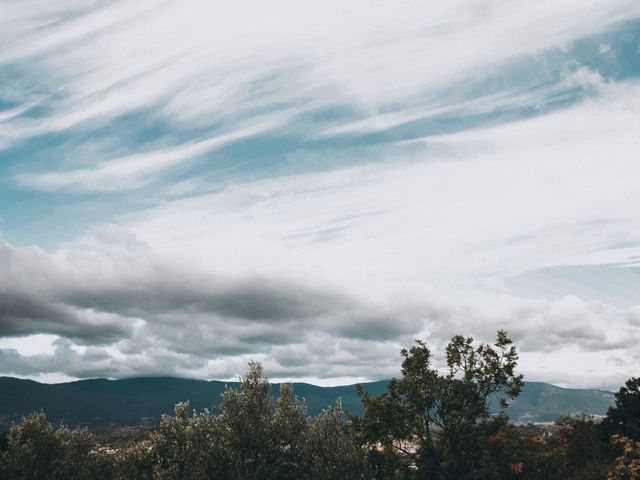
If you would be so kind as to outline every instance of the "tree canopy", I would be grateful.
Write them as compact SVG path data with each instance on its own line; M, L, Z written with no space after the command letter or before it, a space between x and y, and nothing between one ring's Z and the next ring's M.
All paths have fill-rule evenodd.
M156 429L143 438L120 448L106 448L86 429L51 425L43 411L27 415L0 439L0 480L70 479L143 480L335 480L350 479L431 480L640 480L640 443L637 439L639 379L631 378L616 395L616 403L601 424L588 417L562 417L548 431L535 425L521 426L511 424L503 409L517 397L523 386L522 376L516 373L518 352L506 332L498 331L494 344L476 344L471 337L454 336L442 351L442 366L423 340L402 351L401 377L391 380L385 393L374 397L359 388L365 411L361 417L343 411L341 401L310 418L304 400L297 397L291 385L281 386L277 400L272 396L271 385L260 364L252 361L237 388L226 388L218 408L193 411L187 401L175 405L173 415L165 415ZM498 413L489 408L497 404Z
M435 478L453 479L462 478L474 468L477 450L478 423L490 417L489 402L494 395L502 411L506 407L508 399L516 398L523 386L522 376L515 373L518 357L517 350L505 331L499 331L494 345L482 344L475 346L471 337L454 336L446 347L446 368L442 372L434 366L433 353L423 341L417 340L411 348L402 350L402 378L391 380L385 395L370 397L364 389L359 388L366 409L359 425L368 441L379 442L388 457L400 457L404 459L402 466L405 471L418 471Z
M606 429L609 434L620 434L635 440L640 440L640 377L633 377L626 381L625 385L621 387L615 395L615 405L609 408L604 423Z

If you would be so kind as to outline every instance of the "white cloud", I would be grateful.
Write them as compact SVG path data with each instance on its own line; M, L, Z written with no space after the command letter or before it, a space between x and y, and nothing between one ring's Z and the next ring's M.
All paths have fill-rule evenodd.
M1 321L10 334L47 333L74 339L75 344L111 344L107 357L94 363L79 352L60 351L80 362L74 375L144 374L164 368L174 373L222 377L238 374L250 356L264 361L272 376L356 378L392 374L398 366L397 350L418 334L437 345L455 333L471 333L487 341L497 328L508 328L522 349L523 369L538 379L555 379L575 368L566 358L590 358L588 370L576 382L587 386L601 381L607 372L631 371L610 359L637 355L638 306L611 304L597 296L583 297L558 288L554 298L528 298L510 292L511 277L531 271L576 265L636 264L640 237L638 171L640 88L634 84L607 86L597 97L566 110L534 119L437 138L455 151L454 157L432 158L420 150L407 159L321 173L286 176L230 186L219 192L175 201L119 219L119 226L106 226L51 254L35 247L18 249L7 246L0 250L2 289L11 293L13 317ZM56 313L58 321L42 322L37 318L43 310ZM536 363L543 358L548 370Z
M232 272L250 271L260 264L260 271L279 271L284 263L302 271L358 283L366 275L368 289L377 277L385 283L383 290L400 282L423 282L436 277L440 285L452 285L493 274L499 277L550 266L633 262L640 236L640 224L635 207L640 199L635 179L640 177L634 153L640 147L638 136L639 88L630 84L568 110L504 126L427 139L447 144L456 152L452 157L432 157L428 150L401 161L319 173L285 177L232 186L218 193L185 199L130 217L126 222L154 248L168 255L178 254L210 259L211 263ZM190 245L188 254L181 251L184 244Z
M472 333L487 341L497 328L508 328L523 349L522 365L538 379L567 378L574 370L567 357L589 367L576 382L592 386L610 374L633 370L619 358L638 358L638 308L636 298L601 298L595 289L581 296L568 281L546 298L526 298L527 273L583 265L628 269L637 265L640 248L640 163L640 87L636 84L613 84L588 67L569 68L561 84L533 91L520 84L492 93L448 101L433 100L434 91L487 76L512 60L543 53L640 15L636 1L486 2L471 8L468 2L408 2L401 8L389 2L204 2L73 2L64 5L33 0L26 2L0 2L0 66L15 66L38 87L21 89L24 104L0 114L2 148L46 132L67 132L73 145L87 143L102 152L96 159L45 159L36 172L31 165L16 167L14 180L29 188L70 192L118 192L146 185L174 168L231 143L275 131L310 137L383 131L408 122L444 114L466 115L535 106L541 94L552 95L570 87L589 90L593 97L571 107L531 119L370 149L366 165L221 185L216 192L172 200L199 190L196 179L166 187L170 197L155 208L128 213L53 251L0 243L0 334L14 339L0 342L0 373L85 376L167 374L227 378L242 372L249 357L263 361L272 377L355 379L396 373L399 348L419 334L438 345L455 333ZM99 127L113 127L116 116L147 113L188 137L125 154L107 154L84 133ZM300 115L339 105L357 113L347 119L300 123ZM353 155L318 148L289 158ZM41 343L41 351L24 350L24 337ZM32 107L42 108L41 116L25 115Z
M229 144L250 136L263 132L280 121L274 117L237 130L204 140L142 153L130 155L105 161L93 167L73 170L17 174L14 179L23 185L43 190L61 190L83 192L111 192L136 188L149 183L158 176L175 166L194 159Z
M573 87L579 87L587 89L601 90L605 86L605 81L599 72L592 70L587 67L582 66L570 72L565 74L564 81L566 86Z
M179 123L219 121L250 114L252 109L294 100L322 105L349 104L375 115L383 107L409 101L446 85L490 73L501 63L519 56L536 54L640 15L640 8L635 1L551 1L508 3L491 1L474 8L466 2L407 2L402 7L381 1L352 3L349 7L337 1L304 3L288 0L271 3L192 0L188 2L135 2L112 1L106 4L70 4L66 9L43 1L31 1L28 9L21 3L3 2L0 62L25 62L42 78L56 108L44 118L14 124L17 139L48 131L55 131L148 108L162 108L163 115Z

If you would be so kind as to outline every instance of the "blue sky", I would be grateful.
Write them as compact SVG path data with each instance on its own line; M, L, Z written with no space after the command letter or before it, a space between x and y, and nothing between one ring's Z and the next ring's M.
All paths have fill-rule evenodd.
M0 1L0 373L52 381L68 378L165 374L228 379L242 372L248 359L261 360L272 377L333 384L397 374L399 348L420 336L436 347L458 332L489 341L497 328L507 328L521 348L521 367L528 378L575 386L615 386L636 372L640 360L640 217L637 212L640 178L640 5L633 1L447 2L329 2L81 1Z

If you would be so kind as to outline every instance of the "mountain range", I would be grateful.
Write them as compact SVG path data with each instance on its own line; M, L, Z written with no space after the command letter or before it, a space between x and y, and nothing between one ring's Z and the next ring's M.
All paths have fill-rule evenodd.
M55 384L42 384L34 381L0 376L0 426L6 428L11 422L32 411L44 410L53 422L63 421L68 424L91 426L109 424L122 425L155 424L163 413L171 413L175 403L188 400L192 408L199 411L213 406L218 403L225 387L238 388L238 383L163 377L157 378L136 378L115 380L93 379ZM512 420L519 423L552 421L563 415L575 415L583 413L593 415L605 415L607 408L614 403L614 393L604 390L570 389L539 382L526 382L524 389L518 398L510 404L507 412ZM344 408L358 414L362 413L362 407L354 385L322 387L304 383L293 383L295 394L306 401L309 414L315 415L341 397ZM362 384L370 394L376 395L385 392L388 380ZM273 395L277 396L280 384L273 384Z

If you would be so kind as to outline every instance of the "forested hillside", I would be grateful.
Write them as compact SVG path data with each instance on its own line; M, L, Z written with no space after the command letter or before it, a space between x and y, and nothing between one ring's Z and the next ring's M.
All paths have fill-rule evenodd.
M63 420L68 424L93 426L108 423L123 425L135 425L146 419L147 423L156 424L162 415L171 413L176 403L189 401L193 409L200 410L219 404L226 385L232 388L238 388L238 382L207 381L173 378L140 378L117 380L96 379L49 385L27 380L4 377L0 379L0 425L8 426L10 422L29 412L43 410L53 422ZM506 412L514 422L525 422L552 421L563 415L589 414L604 415L615 399L611 391L568 389L540 382L526 382L522 392L510 405ZM344 409L362 415L363 407L354 385L331 387L321 387L304 383L293 383L297 395L305 401L310 415L315 415L341 397ZM383 393L388 384L387 380L363 384L366 391L373 395ZM276 398L281 385L273 384L273 393ZM497 408L494 401L491 408Z

